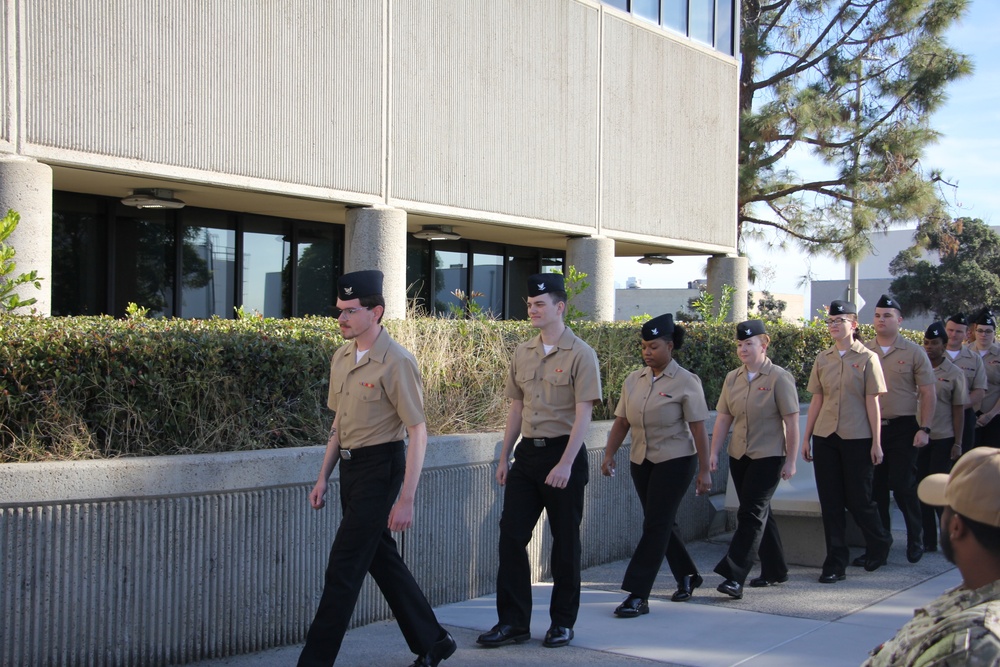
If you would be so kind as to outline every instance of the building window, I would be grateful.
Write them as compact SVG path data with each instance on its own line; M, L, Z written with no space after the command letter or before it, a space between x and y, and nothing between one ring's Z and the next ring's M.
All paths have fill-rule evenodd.
M181 234L182 243L181 260L182 271L180 317L205 319L215 316L223 318L233 318L235 305L236 235L230 216L224 212L201 209L194 209L185 213Z
M601 0L606 4L662 26L679 32L729 55L734 55L735 0Z
M53 200L52 314L56 316L79 315L98 315L106 312L108 297L108 232L106 202L97 198L65 192L54 192Z
M527 319L527 311L525 306L527 278L534 273L563 269L564 253L534 248L466 240L456 241L429 242L411 238L408 242L407 263L407 301L418 313L442 317L462 316L464 303L453 294L456 289L473 299L483 314L500 319ZM473 292L483 296L470 297Z

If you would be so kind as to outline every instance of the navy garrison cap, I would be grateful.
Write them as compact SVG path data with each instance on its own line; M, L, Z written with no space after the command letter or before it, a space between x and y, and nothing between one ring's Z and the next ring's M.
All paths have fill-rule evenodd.
M338 280L338 298L344 301L382 294L383 280L383 272L376 270L363 270L342 275Z
M966 326L969 324L969 320L964 313L959 312L949 317L948 320L949 322L953 322L959 325Z
M565 292L564 275L553 273L545 273L543 274L536 274L529 277L527 283L527 293L529 297L533 297L556 291L561 292Z
M975 320L975 324L995 327L995 317L993 313L988 309L984 309Z
M853 302L842 300L835 300L830 303L828 313L831 316L849 314L857 314L857 308Z
M757 335L766 334L765 324L759 320L750 320L742 322L736 326L736 332L737 340L742 341Z
M945 330L945 326L943 322L938 321L931 324L925 332L925 339L932 340L936 338L941 340L947 343L948 337Z
M641 336L643 340L650 341L658 338L669 337L673 334L675 327L673 320L673 316L669 313L655 317L647 322L642 326Z
M883 293L880 298L875 307L878 308L891 308L902 311L900 304L892 297Z

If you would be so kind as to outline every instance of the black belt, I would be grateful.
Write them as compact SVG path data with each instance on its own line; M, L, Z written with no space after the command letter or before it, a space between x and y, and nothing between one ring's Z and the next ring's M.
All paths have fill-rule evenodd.
M899 422L905 420L912 420L916 421L916 415L906 415L898 417L885 419L881 420L881 426L887 426L891 425L895 422Z
M404 443L402 440L399 440L381 444L350 449L340 448L340 458L344 461L353 461L377 454L385 454L385 448L391 448L395 447L402 448Z
M549 438L534 438L522 437L520 442L534 445L532 446L540 448L548 446L564 446L568 443L569 435Z

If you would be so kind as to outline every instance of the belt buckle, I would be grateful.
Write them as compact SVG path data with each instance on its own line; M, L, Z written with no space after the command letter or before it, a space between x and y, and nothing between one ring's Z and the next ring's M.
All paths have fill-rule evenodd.
M532 444L537 448L541 448L546 446L546 442L545 438L531 438Z
M341 449L340 451L341 459L343 460L350 461L352 458L351 450L347 449Z

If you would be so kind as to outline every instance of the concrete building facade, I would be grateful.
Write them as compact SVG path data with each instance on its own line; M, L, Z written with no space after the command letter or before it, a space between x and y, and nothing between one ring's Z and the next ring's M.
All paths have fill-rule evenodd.
M584 304L594 319L613 319L612 256L697 254L715 257L722 276L740 272L735 254L737 119L736 3L732 0L689 0L659 11L659 3L583 0L437 0L295 1L241 4L232 0L104 1L1 0L0 115L0 207L18 208L23 222L14 241L23 270L37 269L46 278L37 309L55 314L122 313L130 301L163 316L232 317L235 307L280 316L329 313L336 276L348 269L380 268L387 273L388 317L402 317L408 302L440 314L462 304L456 288L499 317L521 317L524 275L563 268L568 254L594 285Z

